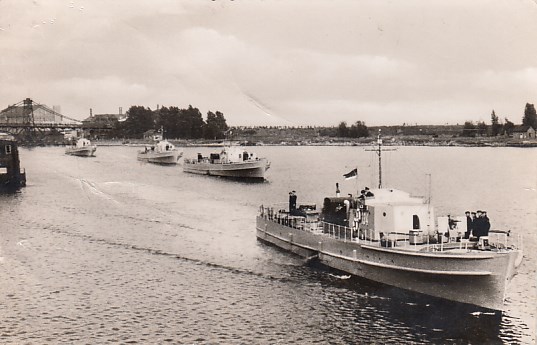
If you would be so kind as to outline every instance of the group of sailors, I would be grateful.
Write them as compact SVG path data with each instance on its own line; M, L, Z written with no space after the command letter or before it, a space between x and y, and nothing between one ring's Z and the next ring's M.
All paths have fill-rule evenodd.
M374 195L367 186L364 189L360 191L360 196L357 198L362 201L368 198L374 197Z
M465 234L465 239L469 239L471 236L478 239L484 236L488 236L490 228L490 221L487 215L487 211L477 210L476 212L472 212L468 211L465 212L467 223L467 230Z
M360 195L358 196L358 200L361 202L368 198L374 197L374 193L371 192L369 188L370 187L366 187L360 191ZM336 197L340 197L341 196L340 194L339 183L336 183ZM352 198L352 194L348 194L350 198ZM294 193L296 192L294 191L288 194Z

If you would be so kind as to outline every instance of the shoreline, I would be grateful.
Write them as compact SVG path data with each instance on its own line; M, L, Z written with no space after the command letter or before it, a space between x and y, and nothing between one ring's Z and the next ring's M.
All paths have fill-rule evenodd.
M383 146L423 146L446 147L506 147L529 148L537 147L537 140L525 140L519 139L499 140L490 140L490 138L459 138L448 140L430 140L412 138L386 137L383 141ZM301 140L286 141L282 140L250 141L245 139L241 140L239 138L233 141L236 145L245 146L365 146L376 145L376 139L370 138L363 138L352 140L348 140L329 138L325 140L318 140L312 141L307 139ZM116 140L91 140L96 146L125 146L142 147L153 144L151 140L134 139ZM176 139L168 139L168 141L178 147L211 147L216 148L224 146L223 141L192 140ZM58 142L42 143L30 143L21 141L18 146L25 147L52 146L64 146L68 144Z

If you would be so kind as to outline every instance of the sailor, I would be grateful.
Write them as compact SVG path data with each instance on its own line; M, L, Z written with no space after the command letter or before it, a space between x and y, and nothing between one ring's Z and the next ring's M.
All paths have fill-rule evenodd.
M487 215L487 213L486 211L482 211L482 220L483 218L482 225L482 235L480 236L488 236L491 225L490 226L490 221Z
M365 187L365 196L368 197L373 197L374 195L369 189L368 187Z
M297 196L295 193L297 192L293 191L289 193L289 213L292 215L294 215L296 211L297 197Z
M339 185L340 184L336 183L336 197L340 197L340 192Z
M477 217L474 219L473 224L473 228L472 235L478 239L482 236L483 236L484 223L484 219L482 217L482 211L478 209L477 213Z
M473 220L474 220L472 216L470 211L467 211L465 212L467 224L467 229L464 236L465 239L469 239L470 235L472 234Z

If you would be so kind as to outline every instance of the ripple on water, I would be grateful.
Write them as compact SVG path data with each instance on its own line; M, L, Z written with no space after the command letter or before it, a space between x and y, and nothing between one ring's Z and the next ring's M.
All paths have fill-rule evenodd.
M304 200L312 200L320 194L332 194L333 169L318 169L343 165L356 150L349 148L315 148L322 153L314 169L299 151L259 148L272 155L273 167L270 184L244 185L182 174L179 170L137 165L134 148L103 148L98 166L90 160L69 160L50 147L22 152L27 171L32 171L32 187L0 209L0 253L4 260L0 263L5 278L0 286L3 313L0 317L0 334L5 343L157 343L250 344L453 343L478 343L485 340L491 343L529 343L535 313L527 303L528 290L534 291L536 282L526 278L535 274L533 255L537 250L534 236L527 243L527 257L513 283L508 312L500 322L485 315L477 317L438 308L410 297L404 298L353 278L343 282L319 268L306 266L299 258L259 244L255 241L254 218L258 204L281 199L292 186ZM475 194L499 178L491 158L503 159L512 170L517 163L500 149L491 157L475 158L491 173L479 179L443 166L453 151L405 148L402 153L407 159L417 153L421 162L437 162L423 165L440 173L450 171L452 181L475 180L463 193ZM517 190L517 181L503 181L499 198L491 188L487 190L486 208L500 220L509 218L503 209L495 210L497 200L514 205L521 215L532 217L532 196L504 192ZM441 195L446 183L433 197L447 209L458 209L459 205ZM521 219L513 227L513 232L534 228L534 222ZM535 168L520 169L520 180L535 176ZM446 320L436 314L459 318L459 324L446 326ZM410 178L408 171L399 171L402 179Z

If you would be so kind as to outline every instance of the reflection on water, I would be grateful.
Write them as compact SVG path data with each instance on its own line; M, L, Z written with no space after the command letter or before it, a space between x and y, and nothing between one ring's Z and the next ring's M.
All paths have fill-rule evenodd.
M486 314L478 310L417 295L330 270L258 242L255 237L255 216L259 205L285 201L288 191L296 190L301 202L321 202L324 195L334 193L335 182L339 182L343 193L354 193L362 187L375 185L375 171L369 153L358 147L259 147L256 151L272 161L265 183L246 183L183 173L181 165L166 168L136 161L136 147L99 147L97 157L90 159L65 156L62 148L21 149L22 162L27 171L28 185L18 193L0 196L0 270L3 282L0 286L0 334L3 343L207 343L244 344L455 343L532 343L534 338L532 327L535 323L535 233L527 230L536 228L536 182L535 150L499 148L401 148L386 157L385 180L388 185L427 196L425 173L433 175L431 195L439 213L462 213L467 209L486 209L495 228L510 228L514 234L525 234L526 258L510 286L505 314ZM343 181L341 176L357 164L359 180Z

